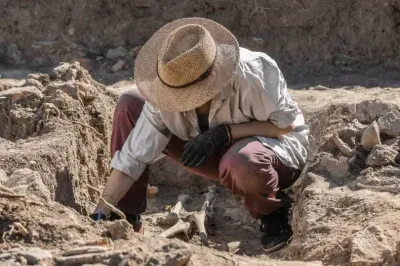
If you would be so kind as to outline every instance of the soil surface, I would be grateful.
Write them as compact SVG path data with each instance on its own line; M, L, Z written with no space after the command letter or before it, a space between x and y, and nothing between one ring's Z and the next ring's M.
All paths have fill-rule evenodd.
M290 195L294 199L292 223L294 234L289 246L268 255L261 247L259 225L242 206L240 198L233 197L230 191L218 186L218 195L215 204L215 235L209 235L209 247L202 246L198 232L194 230L186 236L178 233L172 241L158 235L170 227L159 222L166 216L180 194L188 194L193 199L185 205L180 218L187 222L190 212L199 211L204 201L204 192L211 183L182 169L165 159L151 166L151 184L158 187L158 194L149 197L149 206L144 216L145 236L134 233L123 221L95 223L87 217L98 200L98 194L87 185L102 189L110 169L109 141L112 115L118 95L135 85L134 81L125 80L108 87L96 82L79 63L65 64L53 69L49 74L30 74L27 79L0 79L0 227L1 239L0 264L11 265L40 264L74 265L85 264L110 265L355 265L398 265L400 261L400 127L400 99L399 88L384 88L340 87L331 89L321 86L290 90L290 94L298 101L305 115L311 131L310 161L298 182L291 188Z

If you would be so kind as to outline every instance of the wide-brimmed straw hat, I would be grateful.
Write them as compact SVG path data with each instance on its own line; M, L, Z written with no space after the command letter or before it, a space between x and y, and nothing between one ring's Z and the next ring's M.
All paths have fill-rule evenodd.
M134 73L138 89L146 100L156 108L168 112L182 112L194 109L209 101L221 91L229 83L235 72L239 61L239 45L233 34L223 26L211 20L200 18L184 18L169 23L157 31L142 48L136 60Z

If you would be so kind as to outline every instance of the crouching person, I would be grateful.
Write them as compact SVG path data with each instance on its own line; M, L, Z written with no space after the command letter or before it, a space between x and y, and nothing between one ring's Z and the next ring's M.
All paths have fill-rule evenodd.
M135 77L138 89L126 92L119 99L114 116L111 146L113 171L104 188L103 197L123 211L136 232L143 232L140 214L146 210L146 195L149 176L148 165L164 156L168 156L181 166L203 177L218 181L237 195L243 197L245 206L253 217L261 220L261 228L263 232L262 243L269 252L286 245L292 234L288 221L288 210L291 200L282 190L291 186L298 178L307 156L308 130L301 112L288 93L285 80L275 61L265 54L241 48L232 33L218 23L202 18L188 18L174 21L159 29L142 48L135 64ZM111 212L100 202L91 216L95 219L115 219L115 214Z

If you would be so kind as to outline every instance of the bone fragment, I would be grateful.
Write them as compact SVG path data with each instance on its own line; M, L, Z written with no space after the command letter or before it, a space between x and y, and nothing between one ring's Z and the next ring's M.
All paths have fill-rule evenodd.
M208 212L213 213L213 209L217 194L217 187L214 185L208 187L208 191L205 195L205 201L202 207L202 211L203 209L206 213Z
M215 234L215 230L214 209L214 204L216 200L217 196L217 187L218 186L214 185L208 187L208 191L205 195L205 201L202 207L202 210L204 210L206 214L207 222L207 230L208 234L213 235Z
M85 246L83 247L77 247L66 251L61 255L64 256L70 256L83 254L92 253L102 253L108 251L109 249L105 247L101 246Z
M375 121L366 129L365 129L362 135L361 142L362 147L367 151L371 151L374 147L376 145L381 144L379 127L376 121Z
M162 219L161 223L163 224L174 225L179 219L179 215L182 209L183 205L191 200L191 198L189 195L183 194L179 196L177 202L172 208L170 212L165 218L166 219Z
M187 236L190 226L190 223L188 222L183 222L180 218L177 223L173 226L164 232L159 236L167 238L175 235L182 232Z
M359 183L356 184L357 188L364 189L369 189L375 191L382 192L399 193L400 193L400 185L390 186L372 186L366 185Z
M149 185L148 184L147 191L150 196L155 196L158 192L159 191L158 187Z
M81 246L93 246L104 245L108 246L108 245L112 246L113 245L113 241L109 238L105 237L102 238L85 240L76 240L70 243L69 245L72 246L76 245Z
M57 265L76 265L91 264L100 263L105 260L113 257L123 255L129 253L130 250L121 250L117 251L111 251L102 253L86 254L70 256L64 256L57 258Z
M201 238L201 243L206 246L208 246L208 240L206 231L205 226L205 222L206 214L205 210L201 210L200 212L193 212L189 219L190 222L194 222L196 225L199 232L200 240Z
M24 237L28 234L28 230L20 223L18 222L14 222L13 225L13 231L23 236Z
M352 155L352 151L350 147L341 139L337 133L335 133L332 137L332 139L335 144L339 149L341 152L347 156L351 156Z

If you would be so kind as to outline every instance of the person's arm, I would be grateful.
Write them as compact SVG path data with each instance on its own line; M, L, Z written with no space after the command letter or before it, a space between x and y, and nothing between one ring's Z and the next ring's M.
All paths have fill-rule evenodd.
M250 121L252 122L247 122L239 124L230 125L231 129L232 137L233 140L243 139L242 138L254 136L261 136L271 138L278 138L289 133L293 130L294 126L292 124L285 128L280 128L275 125L269 121Z
M112 205L116 205L126 193L132 185L134 183L134 179L125 174L119 170L113 169L109 178L103 191L102 196L106 201ZM100 212L105 215L108 215L110 211L103 203L104 202L99 202L96 208L93 213L98 213Z
M130 134L121 150L116 152L111 163L111 166L113 170L102 193L103 198L112 205L116 205L129 189L134 182L138 180L147 165L155 161L160 156L170 140L171 134L162 121L158 112L150 105L146 103L134 129ZM94 211L96 214L100 212L106 216L110 211L100 201Z
M240 108L243 114L253 121L240 124L230 125L233 139L239 139L251 136L258 136L270 138L280 138L285 135L289 134L295 127L295 121L299 113L298 105L291 99L288 93L286 82L280 70L274 61L270 58L262 55L259 59L247 63L243 68L249 68L258 71L242 71L237 75L234 83L238 91L241 95L241 101Z

